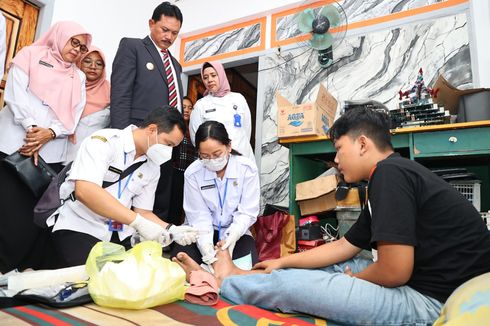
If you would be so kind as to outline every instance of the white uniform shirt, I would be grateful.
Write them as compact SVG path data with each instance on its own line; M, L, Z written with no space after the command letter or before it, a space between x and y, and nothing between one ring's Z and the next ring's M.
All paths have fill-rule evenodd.
M226 229L232 225L240 230L242 235L250 234L249 229L256 221L260 204L260 188L258 172L254 162L251 162L247 157L231 155L223 179L219 179L216 174L203 166L200 160L195 161L185 170L184 197L184 208L186 216L186 223L197 228L201 233L197 243L200 250L207 244L212 244L214 230L218 230L221 223L221 232L220 237L224 236ZM223 211L221 215L220 201L218 191L223 202ZM228 179L228 184L225 198L225 188Z
M212 120L223 123L227 131L232 142L232 148L255 163L255 157L250 143L251 131L251 116L249 107L244 97L240 93L231 92L223 97L216 97L209 94L197 101L191 114L189 126L191 141L195 146L195 135L197 130L202 123ZM241 126L235 126L235 114L239 114L240 118Z
M182 113L183 112L182 107L180 92L179 86L178 79L175 68L174 68L172 59L170 59L170 65L175 81L175 85L177 96L177 107L178 111ZM164 63L163 59L163 55L161 51L162 49L159 48L150 36L150 39L154 45L161 58L163 63ZM165 70L163 73L166 74Z
M60 198L67 198L74 190L75 180L82 180L89 181L102 186L103 181L113 181L118 180L120 174L108 170L110 166L123 171L136 162L148 159L144 155L134 160L136 152L132 131L136 127L131 125L123 130L115 129L107 129L99 130L83 141L66 181L60 187ZM133 174L105 189L123 205L129 208L134 207L151 211L153 208L155 192L160 175L160 167L149 161L136 169ZM68 200L59 210L59 215L53 230L70 230L88 234L104 241L110 241L112 233L109 229L108 219L95 213L79 201ZM123 230L118 232L120 241L133 234L134 228L124 224ZM46 223L51 226L54 222L54 217L50 217Z
M35 95L28 90L29 80L28 75L13 63L9 71L4 97L6 105L0 112L0 151L7 154L11 154L19 149L25 143L24 139L27 131L30 126L34 125L45 128L51 128L56 133L57 138L50 141L41 147L39 152L42 158L48 163L57 163L65 161L68 139L66 136L73 133L75 129L68 131L58 119L54 111ZM78 123L85 105L86 98L85 85L85 74L76 67L75 71L79 74L81 82L81 101L76 108L75 125Z
M86 138L96 131L103 129L108 127L110 123L110 111L108 107L104 109L93 113L81 118L75 130L76 143L68 142L67 147L66 161L65 164L66 164L74 160L82 142Z

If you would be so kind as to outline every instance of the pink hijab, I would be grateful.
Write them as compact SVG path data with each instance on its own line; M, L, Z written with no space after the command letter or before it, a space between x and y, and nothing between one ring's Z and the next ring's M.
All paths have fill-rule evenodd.
M104 67L100 78L94 81L86 81L86 104L82 114L82 118L93 113L97 112L102 110L108 106L110 102L110 83L106 79L106 73L105 66L106 62L104 53L97 47L92 45L87 53L82 55L76 66L81 67L81 63L89 54L93 52L97 52L101 57L104 63Z
M29 78L29 90L52 109L60 121L68 131L73 131L75 127L75 123L76 114L75 110L81 101L82 96L81 91L81 80L77 72L77 68L75 64L64 61L62 57L61 52L71 37L82 34L87 35L87 46L90 46L92 37L83 27L74 22L65 21L54 24L47 33L31 45L25 47L20 50L12 62L25 72Z
M203 64L203 66L201 70L201 77L203 78L204 67L206 63L212 66L216 71L218 75L220 86L217 92L215 93L211 93L212 96L219 97L223 97L229 93L230 93L230 86L223 66L220 62L216 61L211 61ZM206 88L206 92L205 90L204 95L205 96L210 93Z

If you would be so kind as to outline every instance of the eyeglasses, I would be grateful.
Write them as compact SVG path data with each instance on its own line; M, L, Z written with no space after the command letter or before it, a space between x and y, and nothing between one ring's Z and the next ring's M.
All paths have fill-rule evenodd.
M74 48L80 47L80 51L83 55L84 54L88 52L88 47L84 44L82 44L79 40L75 38L71 38L70 40L73 47Z
M81 62L83 66L88 67L93 67L97 70L101 70L104 68L104 64L102 61L98 60L94 61L88 58L86 58ZM94 67L93 63L94 64L96 65Z

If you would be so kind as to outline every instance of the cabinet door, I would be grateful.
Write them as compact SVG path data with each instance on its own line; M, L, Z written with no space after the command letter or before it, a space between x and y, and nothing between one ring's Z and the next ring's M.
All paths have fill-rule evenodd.
M444 156L478 155L490 153L490 128L474 128L470 129L466 129L443 131L436 132L416 133L413 134L413 152L414 158Z

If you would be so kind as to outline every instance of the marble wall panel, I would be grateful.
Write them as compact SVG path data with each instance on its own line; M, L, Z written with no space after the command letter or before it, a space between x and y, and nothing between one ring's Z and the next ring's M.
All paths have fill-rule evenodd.
M455 87L463 88L472 86L472 78L466 14L459 14L424 23L406 25L393 29L345 39L334 51L334 63L326 69L319 67L316 52L303 46L280 54L270 54L260 58L259 78L264 81L265 88L257 91L263 95L263 103L258 103L258 108L263 108L261 177L262 197L262 204L268 203L288 206L288 149L278 144L277 137L276 108L274 95L277 90L291 102L302 103L313 101L316 97L319 84L323 84L338 100L372 99L384 103L390 110L396 107L398 100L398 90L409 88L415 81L419 68L423 68L426 85L431 85L441 72ZM415 1L399 1L405 3L415 3Z

